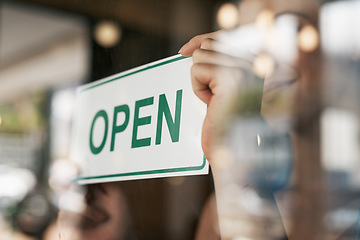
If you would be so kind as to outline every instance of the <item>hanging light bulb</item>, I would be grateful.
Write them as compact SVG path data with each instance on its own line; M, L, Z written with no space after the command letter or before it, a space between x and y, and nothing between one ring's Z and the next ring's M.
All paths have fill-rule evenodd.
M238 24L239 18L239 14L238 9L236 5L232 3L223 3L225 4L221 5L217 13L217 22L220 27L226 29L230 29L236 27Z
M121 39L122 35L121 29L120 28L117 23L116 23L112 21L100 21L95 27L94 32L94 36L97 43L102 46L107 48L115 46Z
M318 32L315 27L309 24L301 28L300 32L298 34L298 45L301 50L305 52L311 52L317 49L317 48L319 44L319 36Z

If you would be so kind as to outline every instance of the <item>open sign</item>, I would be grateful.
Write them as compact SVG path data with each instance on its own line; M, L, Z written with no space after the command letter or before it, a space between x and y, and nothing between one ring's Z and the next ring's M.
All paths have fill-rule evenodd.
M204 158L201 146L201 135L202 125L206 112L206 105L199 100L192 91L190 73L192 59L179 56L169 58L121 73L90 84L79 87L76 99L76 109L72 134L71 159L79 164L81 172L77 182L88 183L186 175L204 174L208 173L208 163Z

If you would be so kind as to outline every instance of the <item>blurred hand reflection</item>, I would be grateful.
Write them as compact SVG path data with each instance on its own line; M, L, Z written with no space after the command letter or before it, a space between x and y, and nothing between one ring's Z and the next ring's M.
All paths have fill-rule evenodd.
M63 211L59 212L59 228L61 239L89 239L87 240L96 239L110 240L129 239L136 239L136 236L131 235L130 218L125 197L117 183L104 183L100 184L92 184L87 186L87 190L85 196L85 210L79 215Z

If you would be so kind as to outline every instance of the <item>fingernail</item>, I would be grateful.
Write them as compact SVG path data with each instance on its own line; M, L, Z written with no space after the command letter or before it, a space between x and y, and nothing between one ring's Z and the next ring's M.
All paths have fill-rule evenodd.
M186 49L187 44L186 44L182 46L178 52L178 53L182 53L181 52L185 47Z

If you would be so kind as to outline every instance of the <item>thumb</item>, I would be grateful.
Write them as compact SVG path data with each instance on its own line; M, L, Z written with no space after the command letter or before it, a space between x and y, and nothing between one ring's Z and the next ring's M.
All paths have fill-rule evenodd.
M215 38L216 34L220 31L216 31L216 32L209 33L195 36L191 40L181 47L178 53L186 57L192 56L193 52L197 49L200 48L202 42L206 39L211 38Z

